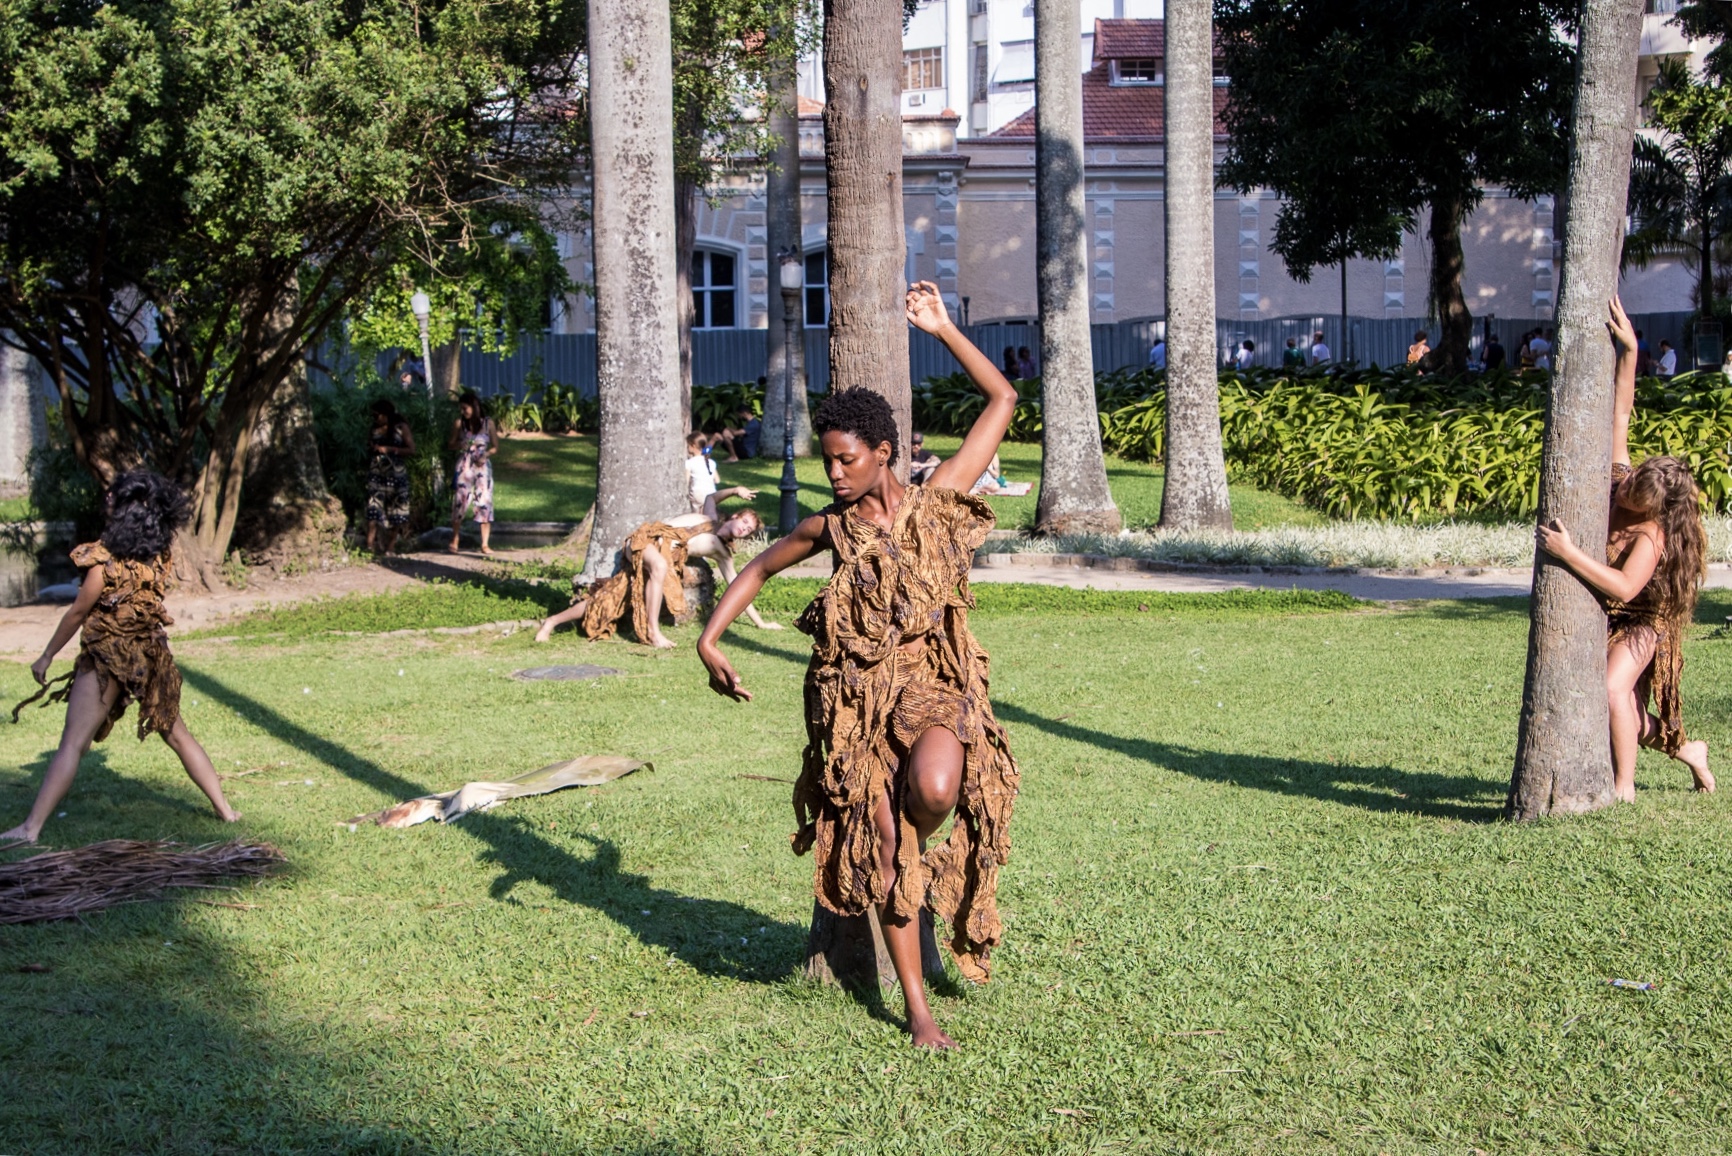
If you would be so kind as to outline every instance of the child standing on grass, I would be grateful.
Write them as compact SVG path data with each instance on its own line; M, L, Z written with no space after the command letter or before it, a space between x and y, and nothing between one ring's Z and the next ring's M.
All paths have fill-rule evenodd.
M148 470L134 470L121 475L107 493L108 525L99 541L77 546L70 557L84 572L79 593L31 670L42 689L13 709L14 722L24 706L43 698L69 704L62 737L27 820L0 835L0 841L35 843L45 822L67 792L91 743L104 739L132 701L138 702L138 735L160 734L224 822L240 818L227 802L207 753L189 732L179 711L181 677L168 647L164 595L172 583L171 540L191 515L187 497L166 479ZM50 682L46 676L54 657L82 626L81 650L73 671Z
M1692 617L1706 565L1706 535L1698 505L1698 488L1685 463L1672 456L1653 457L1631 470L1627 432L1634 402L1638 338L1618 299L1612 300L1608 328L1617 347L1611 480L1612 501L1605 563L1575 545L1565 527L1555 520L1537 530L1538 543L1595 591L1607 607L1608 621L1607 685L1616 798L1634 802L1638 746L1657 748L1690 767L1697 791L1714 792L1716 783L1708 767L1706 742L1684 739L1679 692L1683 662L1681 643ZM1649 713L1650 697L1657 713Z
M952 323L934 284L921 281L906 295L908 321L945 342L987 400L959 452L938 466L927 484L905 486L895 477L898 425L886 399L866 389L840 389L825 397L813 420L836 501L754 558L722 597L697 645L714 691L742 702L752 697L717 646L721 633L749 605L769 577L823 550L834 553L834 575L797 623L814 641L805 687L808 743L795 793L795 852L815 851L815 892L826 909L848 917L876 907L904 997L913 1044L934 1049L956 1046L934 1021L924 993L917 915L924 906L948 922L956 961L967 979L985 981L989 951L1003 935L995 901L998 870L1009 858L1008 828L1019 775L987 696L987 657L967 627L968 575L974 553L995 522L989 505L962 492L989 465L1007 429L1018 399L1014 387ZM954 808L957 817L945 842L929 851L925 845Z

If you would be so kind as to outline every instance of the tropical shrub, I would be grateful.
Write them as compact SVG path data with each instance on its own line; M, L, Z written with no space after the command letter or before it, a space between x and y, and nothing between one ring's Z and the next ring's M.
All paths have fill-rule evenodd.
M693 428L708 433L714 433L735 425L737 415L742 408L749 409L756 415L762 416L766 389L754 382L730 382L707 386L694 386L691 395L691 419Z
M344 383L311 392L315 434L328 489L342 502L351 527L364 527L366 495L365 486L370 457L371 403L378 398L388 398L410 425L417 452L407 460L411 492L411 530L420 530L445 519L441 501L446 494L450 475L446 445L457 414L455 402L441 396L430 402L424 393L409 393L365 367Z

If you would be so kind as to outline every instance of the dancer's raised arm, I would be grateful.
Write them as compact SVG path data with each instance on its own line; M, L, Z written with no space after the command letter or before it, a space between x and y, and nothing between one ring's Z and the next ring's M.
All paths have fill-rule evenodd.
M1617 349L1614 382L1615 393L1612 456L1612 464L1629 465L1628 430L1633 410L1637 359L1637 340L1633 325L1615 295L1610 302L1607 328Z
M985 397L986 404L957 453L939 465L926 484L931 487L967 491L988 466L1006 434L1018 400L1016 389L992 361L968 340L952 322L936 286L929 282L917 282L911 287L906 300L908 322L942 341Z

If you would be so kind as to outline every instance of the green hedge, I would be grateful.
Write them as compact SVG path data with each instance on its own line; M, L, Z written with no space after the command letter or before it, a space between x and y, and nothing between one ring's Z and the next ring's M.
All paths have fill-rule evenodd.
M1306 502L1333 516L1421 520L1440 517L1521 517L1535 511L1544 417L1545 375L1498 373L1478 377L1441 380L1402 369L1280 371L1263 369L1220 375L1223 448L1231 476ZM1723 374L1684 374L1665 383L1649 377L1640 381L1630 437L1633 457L1673 454L1688 462L1712 508L1725 511L1732 502L1728 443L1732 441L1732 390ZM1096 375L1097 400L1105 449L1124 458L1159 462L1164 456L1165 376L1147 369ZM962 391L973 387L962 374L928 380L916 393L916 420L935 432L962 433L982 404L965 405ZM1037 384L1019 404L1011 437L1037 435L1041 425Z

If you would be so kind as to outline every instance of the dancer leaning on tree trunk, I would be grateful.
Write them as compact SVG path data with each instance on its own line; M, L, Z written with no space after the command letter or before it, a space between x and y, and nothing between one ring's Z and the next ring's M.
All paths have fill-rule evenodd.
M207 753L190 733L180 713L181 677L169 648L164 626L172 624L164 605L164 594L173 583L170 544L176 531L187 522L190 510L186 496L165 478L143 469L121 474L107 492L108 523L100 540L75 547L70 557L85 571L78 594L31 671L42 689L12 710L15 722L23 707L46 696L48 702L67 702L68 710L62 737L27 820L0 835L0 842L35 843L45 822L71 786L81 760L92 742L104 739L132 701L138 701L138 738L157 732L180 759L189 777L206 795L219 818L232 822L240 817L227 802ZM49 682L46 676L53 658L82 627L81 649L73 671Z
M1627 433L1634 404L1638 338L1618 299L1612 299L1608 329L1617 348L1611 481L1612 493L1606 561L1595 558L1573 543L1567 529L1555 519L1537 530L1538 545L1572 571L1600 597L1608 613L1607 685L1615 795L1622 801L1634 801L1638 746L1657 748L1690 767L1697 791L1715 791L1704 740L1685 740L1679 694L1683 659L1681 644L1691 621L1705 568L1706 536L1700 513L1698 488L1685 462L1670 456L1651 457L1631 470Z
M987 400L958 453L940 465L926 484L904 487L892 471L899 451L895 418L883 397L865 389L839 389L822 402L813 420L836 501L756 557L727 590L697 645L714 690L739 701L752 698L716 644L725 629L755 597L768 577L823 550L834 553L834 575L797 623L815 641L805 685L808 743L795 793L795 853L815 852L815 893L825 908L848 917L876 907L904 995L910 1032L917 1047L948 1048L956 1045L934 1022L924 992L917 917L923 905L947 921L952 949L964 976L979 983L987 978L987 956L1002 933L995 898L998 869L1009 857L1008 828L1019 775L987 697L987 657L967 628L968 575L974 553L995 522L989 505L964 493L995 455L1013 414L1018 395L1002 373L952 324L935 286L921 281L906 295L908 321L946 344ZM954 808L957 817L944 844L928 850L926 843Z

